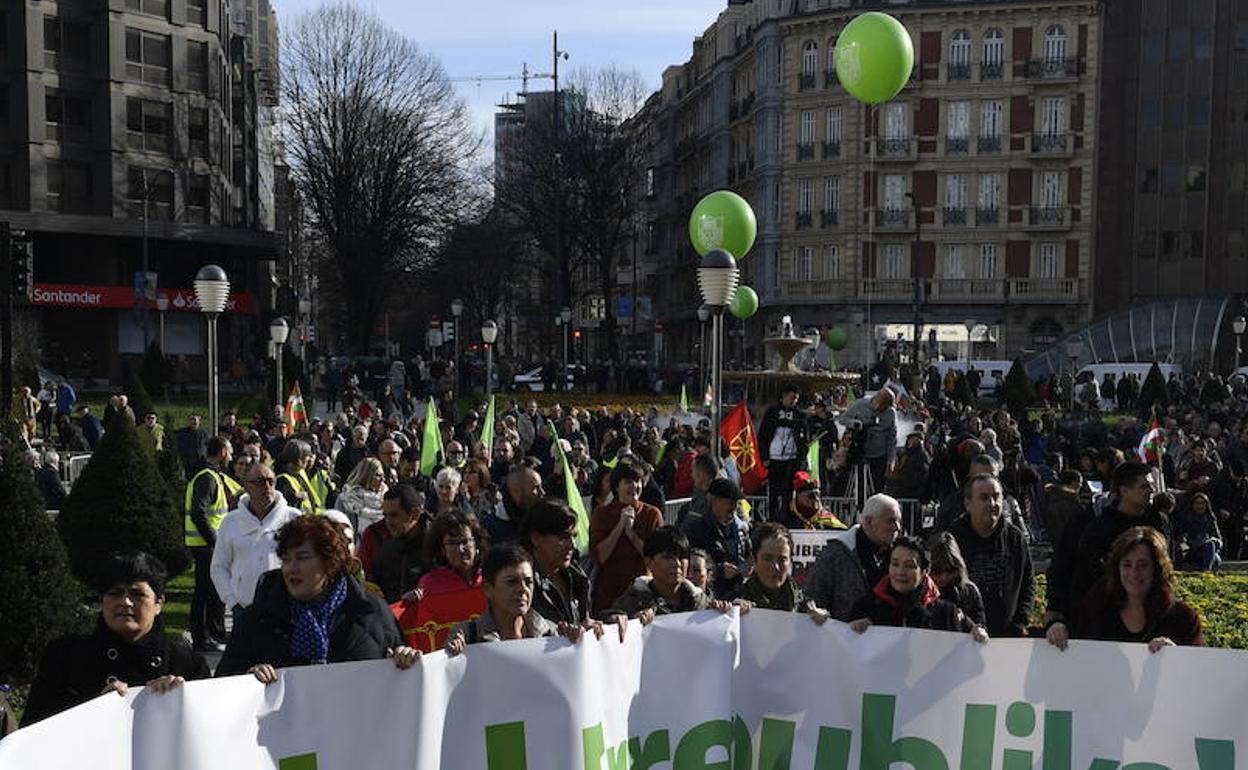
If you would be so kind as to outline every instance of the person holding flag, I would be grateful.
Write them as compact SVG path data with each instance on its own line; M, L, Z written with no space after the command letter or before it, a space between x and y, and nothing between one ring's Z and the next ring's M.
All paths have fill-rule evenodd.
M721 436L727 447L730 458L734 463L740 477L739 486L746 495L758 494L768 479L768 469L764 466L757 439L746 403L742 400L723 420L721 426Z
M420 474L431 478L435 470L442 461L444 454L441 432L439 424L439 413L433 398L430 396L426 408L421 449Z
M283 414L287 429L287 435L295 435L301 423L306 428L310 422L299 383L295 381L286 401Z

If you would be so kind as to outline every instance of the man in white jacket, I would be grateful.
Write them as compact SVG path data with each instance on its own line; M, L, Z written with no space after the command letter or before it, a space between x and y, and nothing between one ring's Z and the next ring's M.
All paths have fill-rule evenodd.
M276 550L276 535L283 525L301 515L301 511L289 505L275 487L276 478L273 470L257 462L249 468L244 479L245 494L240 497L237 507L226 515L218 531L210 569L211 578L224 604L236 611L251 604L258 579L266 572L281 566Z

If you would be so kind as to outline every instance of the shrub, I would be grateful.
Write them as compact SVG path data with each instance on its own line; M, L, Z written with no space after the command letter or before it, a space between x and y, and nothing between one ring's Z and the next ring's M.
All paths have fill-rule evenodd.
M1036 401L1036 394L1032 383L1026 372L1021 360L1016 358L1005 378L1002 393L1003 400L1012 416L1017 420L1021 422L1026 419L1027 407Z
M126 420L113 420L98 448L76 482L62 509L58 522L60 533L67 547L74 575L89 585L95 585L95 569L110 555L121 550L142 550L157 556L174 576L186 569L189 559L183 543L183 519L181 501L172 497L169 485L161 475L151 454L142 450L135 427Z

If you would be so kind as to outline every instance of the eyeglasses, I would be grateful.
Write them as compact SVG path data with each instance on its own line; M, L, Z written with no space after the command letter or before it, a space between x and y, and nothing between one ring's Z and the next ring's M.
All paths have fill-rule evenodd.
M455 450L451 450L446 453L450 457L461 457L465 455L464 451Z

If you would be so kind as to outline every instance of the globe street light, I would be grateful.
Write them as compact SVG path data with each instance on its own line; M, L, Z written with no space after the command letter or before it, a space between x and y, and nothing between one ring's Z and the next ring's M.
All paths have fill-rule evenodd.
M1248 328L1248 322L1243 315L1234 317L1232 322L1232 326L1236 339L1236 343L1233 374L1237 374L1240 367L1240 362L1242 338L1246 328Z
M165 340L165 312L167 311L169 304L168 296L164 294L158 294L156 298L156 303L159 314L159 342L162 355L166 355Z
M487 366L486 375L486 390L487 402L492 396L492 359L493 347L497 339L499 331L496 321L488 320L482 325L481 332L482 339L486 349Z
M713 440L719 442L722 416L722 336L723 312L732 300L739 282L739 271L736 260L732 254L722 249L714 249L704 254L697 270L697 281L703 302L708 307L712 319L711 364L712 386L712 418Z
M452 300L451 305L451 310L453 318L454 340L454 367L453 390L456 400L459 395L460 372L459 345L460 330L459 327L459 320L464 310L464 303L461 299L457 298Z
M199 270L193 282L196 299L201 311L206 314L207 324L207 343L206 356L208 375L208 411L211 430L215 433L219 427L218 398L217 319L220 313L224 311L228 303L230 286L228 276L222 268L216 265L207 265Z
M276 403L280 406L284 401L283 374L283 355L284 345L288 339L290 328L285 318L277 317L271 321L269 328L270 338L272 345L276 387Z

